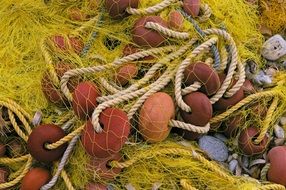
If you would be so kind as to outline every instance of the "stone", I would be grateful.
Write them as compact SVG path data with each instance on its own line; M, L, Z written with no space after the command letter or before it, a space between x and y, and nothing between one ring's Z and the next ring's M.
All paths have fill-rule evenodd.
M270 85L272 82L272 78L263 71L261 70L258 72L259 73L255 75L253 79L253 82L258 85L264 85L262 86Z
M286 55L286 42L283 38L282 36L277 34L278 35L275 35L270 38L263 44L261 53L263 57L269 60L275 61L276 60L277 60L283 56Z
M280 119L280 123L282 126L286 125L286 117L281 117Z
M214 160L223 162L227 160L228 156L228 149L224 142L219 139L215 138L216 137L208 136L207 135L202 137L199 140L199 147L208 154L210 158Z
M284 129L278 125L275 125L274 128L274 133L277 138L279 138L284 139L285 137Z
M285 140L286 139L282 139L278 138L274 140L275 147L276 146L282 146L284 144Z
M229 164L229 169L233 174L235 172L236 168L238 165L238 161L236 160L232 160Z

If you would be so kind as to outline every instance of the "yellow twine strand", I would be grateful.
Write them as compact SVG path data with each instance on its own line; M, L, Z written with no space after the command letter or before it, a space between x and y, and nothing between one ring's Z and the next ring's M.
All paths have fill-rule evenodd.
M14 128L14 129L19 136L25 141L27 142L28 140L28 136L21 130L16 121L13 113L9 110L8 111L9 118L11 122L11 123Z
M41 46L41 50L48 67L48 71L52 80L53 84L58 86L60 83L60 82L54 67L53 66L53 61L51 56L48 50L47 51L46 39L44 39L43 41L42 39Z
M22 171L21 174L11 181L10 181L6 183L1 183L0 185L0 189L5 189L13 186L19 183L22 179L28 172L32 164L32 157L29 155L28 159L25 166Z
M66 172L64 171L66 170L62 170L61 175L62 179L63 179L68 190L75 190Z
M197 190L197 188L193 187L191 184L191 182L185 179L181 179L180 182L180 183L183 188L183 189L188 190Z
M268 184L270 185L265 185L261 187L257 188L260 190L285 190L286 189L283 185L275 184Z
M210 121L211 125L213 123L217 123L223 120L242 107L248 104L254 100L259 99L265 97L272 97L278 95L280 96L281 95L280 92L272 90L270 91L264 91L254 94L248 96L232 107L223 113L212 118Z
M47 144L46 147L48 149L55 149L64 144L72 140L75 136L80 134L84 128L85 126L86 125L82 125L82 126L78 128L61 139L56 142L51 144Z
M0 164L9 164L7 165L13 164L18 162L22 162L27 160L30 156L29 154L19 157L15 158L0 158Z
M30 132L32 131L30 126L29 124L22 113L21 112L21 111L16 108L18 107L13 104L9 104L11 103L5 102L0 100L0 105L5 107L14 112L23 124L25 128L28 133L32 133Z
M270 124L272 120L272 117L274 112L277 107L279 98L277 97L275 97L268 110L267 113L266 117L263 123L263 127L261 128L259 136L258 135L257 139L255 139L254 143L255 143L259 144L264 138L269 128L271 127Z

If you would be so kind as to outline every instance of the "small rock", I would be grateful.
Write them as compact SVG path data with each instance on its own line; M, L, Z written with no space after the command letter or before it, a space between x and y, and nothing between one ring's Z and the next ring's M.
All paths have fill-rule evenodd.
M285 139L278 138L274 140L275 147L276 146L280 146L284 144L285 140Z
M284 129L278 125L275 125L274 127L274 131L275 135L277 138L281 138L281 139L285 138L285 136Z
M208 154L210 158L214 160L223 162L227 160L228 156L228 150L226 145L220 140L214 137L205 135L207 136L204 136L199 139L199 147L203 150Z
M215 133L214 136L215 137L220 140L224 142L224 143L228 140L224 135L219 133Z
M263 86L270 85L272 82L272 78L265 73L264 71L260 70L258 74L256 75L255 76L253 80L254 83L258 85L265 85Z
M247 168L249 165L249 158L245 156L242 156L242 163L245 168Z
M286 42L283 38L282 36L277 34L278 35L275 35L270 38L264 43L262 47L262 51L261 53L263 57L269 60L273 60L273 61L277 60L286 54Z
M229 169L233 174L235 172L236 168L238 165L238 161L236 160L232 160L229 164Z
M282 126L286 125L286 117L281 117L280 119L280 123Z

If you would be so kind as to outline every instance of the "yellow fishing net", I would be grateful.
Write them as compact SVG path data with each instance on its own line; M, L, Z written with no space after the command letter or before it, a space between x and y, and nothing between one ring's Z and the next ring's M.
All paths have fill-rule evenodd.
M118 69L126 45L131 44L147 54L142 57L153 56L154 60L133 59L139 71L138 77L131 80L128 85L136 85L140 77L147 73L154 64L162 59L163 66L159 67L153 77L144 83L145 91L165 73L167 78L172 75L170 84L164 86L163 91L174 96L176 84L173 73L189 54L194 54L193 60L205 60L212 65L212 54L206 53L213 43L221 55L234 51L231 47L232 41L226 33L207 30L211 28L219 28L230 34L236 44L239 57L237 61L243 63L248 60L254 60L260 67L264 64L260 57L260 48L263 42L263 37L258 30L259 17L256 7L248 4L241 0L226 1L222 0L205 0L201 3L208 5L212 15L203 22L196 22L201 29L210 33L210 37L206 37L199 32L195 24L185 19L182 28L188 34L178 33L179 38L169 38L162 48L150 50L138 47L132 40L131 31L135 22L142 15L131 15L120 20L112 19L104 8L104 1L76 1L72 0L64 1L60 0L44 1L18 0L1 0L0 15L0 27L1 31L0 42L0 103L3 107L8 108L8 118L18 137L24 145L32 129L33 114L37 111L41 111L43 116L42 123L54 123L62 125L71 120L73 124L70 128L66 129L67 136L63 137L63 142L52 144L50 150L65 142L73 141L83 131L84 123L75 118L68 101L62 106L57 106L47 101L42 90L42 79L47 73L50 80L59 90L62 84L61 76L57 76L57 64L61 62L67 63L71 69L93 67L88 71L86 70L68 74L79 76L81 81L91 80L101 87L102 97L118 93L125 88L120 86L108 88L108 84L101 80L114 84L114 74ZM237 177L217 163L208 159L195 142L190 143L173 134L161 143L150 144L142 142L138 128L138 123L135 118L132 124L132 136L122 150L122 160L106 162L106 168L123 168L114 181L101 179L98 173L88 169L90 157L85 151L81 143L77 142L64 168L60 173L60 177L52 188L57 189L83 189L88 182L97 182L108 185L116 189L226 189L283 189L282 185L265 185L257 180L246 177ZM258 142L268 133L273 134L273 126L283 114L286 106L285 85L284 77L285 73L281 72L276 76L273 87L266 90L248 96L236 105L222 113L218 113L211 119L210 124L225 122L238 115L242 119L238 126L239 131L254 125L259 127L261 133L257 138ZM21 181L30 168L41 164L33 164L31 154L25 153L12 155L8 158L0 158L0 164L9 168L10 174L7 183L0 184L0 188L7 187L19 189ZM181 5L179 0L156 13L167 21L170 12L178 9ZM127 112L138 101L130 98L125 101L120 101L116 106ZM141 0L138 9L153 6L163 1L160 0ZM185 51L172 59L167 57L173 52L177 51L182 47L186 47ZM253 107L265 110L265 117L257 117L257 113L253 111ZM80 10L81 20L71 19L73 10ZM60 163L56 162L50 168L51 172L55 177ZM1 142L8 143L11 137L1 137ZM67 91L62 97L70 100L71 93ZM186 42L193 37L198 38L198 42ZM194 53L197 47L201 47L199 54ZM136 111L132 114L137 118L140 115ZM96 66L103 66L106 68L96 70ZM277 31L282 28L277 26ZM242 72L237 68L237 73ZM112 63L117 61L118 65ZM238 74L234 77L239 78Z

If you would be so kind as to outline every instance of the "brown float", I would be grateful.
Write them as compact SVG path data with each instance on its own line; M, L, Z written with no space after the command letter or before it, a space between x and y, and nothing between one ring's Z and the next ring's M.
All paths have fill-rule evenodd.
M52 124L45 124L37 127L33 129L32 133L29 135L27 147L31 155L37 160L43 162L50 162L58 160L63 154L68 144L64 144L55 149L50 150L46 148L45 149L46 144L51 143L53 143L59 140L65 136L63 129L62 129L56 125Z

